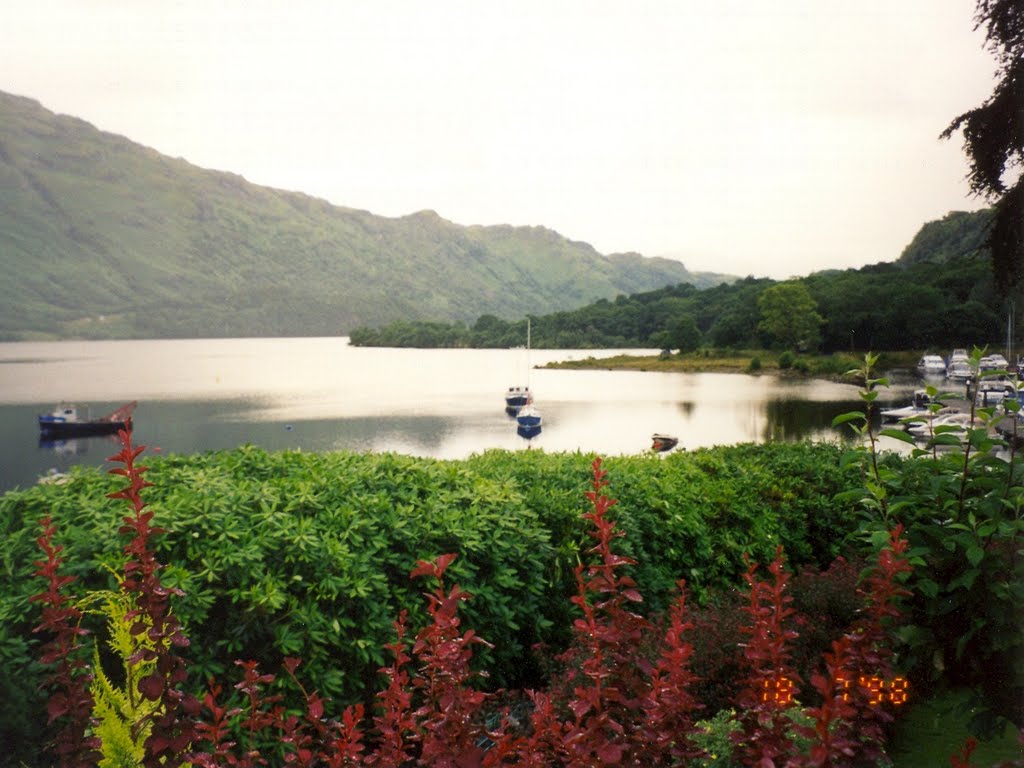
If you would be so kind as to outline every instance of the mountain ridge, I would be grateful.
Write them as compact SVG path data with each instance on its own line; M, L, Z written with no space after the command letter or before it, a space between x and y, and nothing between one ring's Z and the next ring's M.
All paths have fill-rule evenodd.
M376 325L399 319L469 322L486 313L511 319L575 308L596 300L686 282L705 287L734 279L729 276L690 272L681 262L632 253L601 255L590 245L541 226L457 225L429 209L389 218L301 193L252 184L234 172L204 169L96 127L78 117L54 114L33 99L0 92L0 260L6 279L0 287L0 339L339 335L358 325Z

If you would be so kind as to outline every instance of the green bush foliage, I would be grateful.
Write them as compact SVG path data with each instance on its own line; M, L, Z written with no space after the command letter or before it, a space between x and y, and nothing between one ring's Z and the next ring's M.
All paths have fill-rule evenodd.
M927 442L913 449L910 460L900 461L879 451L870 416L880 387L888 386L887 379L872 377L877 358L867 354L862 368L854 372L865 385L861 395L866 412L840 415L834 423L850 422L863 439L861 446L843 458L846 465L859 467L864 476L864 489L856 494L863 508L862 537L878 542L884 537L886 528L898 522L906 528L915 570L907 586L914 594L907 626L901 630L907 668L921 681L938 688L950 685L974 691L971 726L979 735L995 734L1009 721L1019 728L1024 724L1024 556L1024 470L1017 438L999 438L993 428L1008 421L1021 435L1019 398L1008 398L989 408L971 406L972 426L938 426L930 431ZM888 427L879 433L914 444L903 430ZM947 398L929 386L936 412ZM981 350L975 349L971 363L977 375Z
M252 658L274 669L285 655L302 655L305 680L322 693L343 701L362 699L373 689L399 611L407 610L412 625L424 621L422 596L408 578L410 565L452 551L460 555L450 572L476 598L466 606L466 621L484 637L502 639L495 649L479 648L478 661L490 671L494 685L528 685L542 676L529 649L538 642L557 649L566 643L575 571L586 536L581 518L592 455L491 451L463 461L443 461L382 454L270 452L244 447L195 456L147 457L148 501L167 532L157 543L164 582L189 595L176 609L191 639L190 670L199 683L230 668L235 658ZM844 532L853 531L852 507L831 500L860 480L854 475L844 482L836 447L776 444L712 449L662 457L619 457L604 462L621 502L613 511L628 532L621 549L640 563L632 570L651 612L668 607L678 578L685 577L696 601L738 582L744 551L766 562L781 543L793 564L827 566L842 549ZM4 555L0 581L0 652L4 662L0 685L7 692L0 718L12 738L35 726L27 713L40 707L31 670L32 576L38 520L48 514L59 524L76 590L114 588L107 568L120 565L119 515L106 497L118 484L100 470L76 469L63 484L38 485L0 497Z

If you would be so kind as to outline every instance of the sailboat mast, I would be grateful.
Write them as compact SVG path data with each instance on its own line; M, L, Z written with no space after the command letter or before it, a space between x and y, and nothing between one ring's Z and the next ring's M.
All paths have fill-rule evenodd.
M529 391L530 369L530 361L531 339L531 321L529 317L527 319L527 346L526 359L527 363L526 380L526 387Z

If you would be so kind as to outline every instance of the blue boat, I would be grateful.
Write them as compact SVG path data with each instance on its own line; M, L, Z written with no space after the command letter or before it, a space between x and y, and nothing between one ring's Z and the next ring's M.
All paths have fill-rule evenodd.
M542 429L541 425L533 426L517 425L517 434L523 438L529 440L535 437L541 433Z
M530 403L520 408L516 416L517 424L521 427L540 427L542 423L542 416L539 410Z
M528 386L510 386L505 394L506 410L513 411L517 411L530 402L530 391Z
M38 415L38 422L41 434L48 437L82 436L115 433L123 429L130 431L132 427L132 414L138 403L133 401L100 418L94 419L81 417L76 406L62 402L49 413Z

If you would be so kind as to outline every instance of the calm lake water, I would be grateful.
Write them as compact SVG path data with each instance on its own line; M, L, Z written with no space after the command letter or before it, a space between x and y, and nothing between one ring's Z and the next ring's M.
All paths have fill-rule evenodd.
M856 386L824 382L783 380L771 375L691 374L618 371L539 370L531 367L562 359L610 356L623 350L429 350L350 347L346 338L292 338L85 342L0 343L0 492L32 484L42 475L81 463L100 466L118 448L112 437L95 437L52 443L41 442L36 417L61 401L72 402L98 416L136 399L134 442L164 453L192 453L251 444L270 449L388 451L441 458L461 458L489 449L595 452L606 456L648 451L652 432L666 432L679 436L678 450L721 444L805 439L837 440L847 433L829 426L834 415L860 407ZM542 434L528 441L516 435L514 420L504 413L503 391L510 385L528 382L544 419ZM908 380L887 392L886 401L906 400L915 382Z

